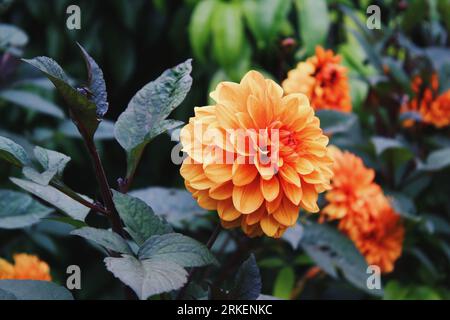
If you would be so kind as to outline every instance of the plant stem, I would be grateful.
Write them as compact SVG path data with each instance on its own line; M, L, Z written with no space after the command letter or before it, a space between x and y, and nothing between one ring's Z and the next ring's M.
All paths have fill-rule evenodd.
M120 218L115 208L110 187L99 155L93 139L89 138L84 140L85 142L93 163L94 169L100 189L103 201L109 213L108 216L111 222L113 231L117 233L122 236L124 235L123 228Z
M182 299L190 283L198 270L198 268L192 268L189 273L188 276L186 283L180 290L176 298L178 300ZM219 222L215 228L213 232L208 240L206 245L208 249L211 249L215 242L221 230L221 226Z
M97 205L99 204L89 202L74 191L68 187L66 186L61 182L57 180L52 180L50 183L51 186L63 193L74 200L87 207L93 210L101 213L108 216L109 212L103 206Z

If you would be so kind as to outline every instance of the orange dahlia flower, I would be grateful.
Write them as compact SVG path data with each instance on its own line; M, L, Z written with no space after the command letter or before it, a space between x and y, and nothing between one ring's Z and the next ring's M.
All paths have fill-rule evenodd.
M43 262L37 256L26 254L17 254L13 256L14 262L14 266L5 260L0 259L0 279L7 279L30 280L34 280L51 281L50 269L47 263Z
M307 59L306 62L300 62L295 69L288 72L288 77L281 83L286 94L295 93L301 93L305 94L309 97L311 104L316 110L321 109L332 109L344 112L350 112L352 108L350 92L346 68L340 64L341 60L340 56L334 54L332 50L324 50L321 46L317 46L315 55Z
M450 90L447 90L444 94L438 95L439 82L437 74L432 73L429 86L425 86L423 79L419 76L415 77L412 82L412 90L414 94L413 98L403 103L400 109L400 113L411 112L415 112L419 113L424 123L432 125L438 128L441 128L450 125ZM414 120L408 119L403 122L404 127L409 127L414 124Z
M188 156L184 161L180 171L185 181L186 187L202 207L211 210L217 210L223 226L229 228L240 226L247 235L254 236L265 234L271 237L280 237L286 229L296 223L300 208L313 212L319 211L317 204L318 194L329 188L329 184L332 173L332 160L327 151L328 139L323 133L306 96L302 94L290 94L285 96L282 88L273 81L265 78L257 71L249 71L239 83L221 82L211 94L215 105L195 108L195 115L182 130L180 136L184 151Z
M369 264L378 265L383 273L392 272L394 263L401 254L404 232L400 217L391 207L380 186L374 182L375 172L371 169L365 167L361 158L347 151L343 152L335 147L330 147L330 153L334 160L332 184L332 189L324 196L329 203L322 211L321 220L328 219L339 219L338 228L351 239Z

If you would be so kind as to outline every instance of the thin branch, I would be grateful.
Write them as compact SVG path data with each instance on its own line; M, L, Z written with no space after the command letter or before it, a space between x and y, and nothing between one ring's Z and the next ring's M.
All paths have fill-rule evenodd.
M111 222L113 231L123 236L124 234L123 227L119 216L115 208L110 187L99 155L93 139L87 138L85 142L93 163L94 169L100 189L103 201L109 213L109 218Z
M51 186L83 205L93 210L101 213L105 215L109 215L109 211L108 211L102 206L98 204L89 202L74 191L65 185L61 182L56 180L52 180L50 183Z

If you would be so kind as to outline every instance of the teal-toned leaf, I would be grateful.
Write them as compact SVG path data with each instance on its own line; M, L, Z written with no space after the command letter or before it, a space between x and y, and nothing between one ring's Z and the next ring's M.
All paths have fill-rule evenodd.
M13 141L7 138L0 136L0 158L18 167L23 167L31 163L26 152L23 147L19 145Z
M184 222L188 222L198 216L206 213L207 211L201 208L189 192L185 190L180 189L156 187L151 187L143 189L131 191L129 194L144 201L148 205L151 207L156 215L163 217L172 225L177 226L182 226Z
M210 42L211 38L211 27L212 19L215 8L217 1L215 0L207 0L205 1L200 1L196 6L191 16L189 27L189 37L194 56L202 62L206 62L206 50Z
M27 194L8 190L0 190L0 228L7 229L17 229L26 227L34 224L38 222L49 214L54 210L39 203Z
M24 61L32 65L45 74L54 85L63 97L69 108L71 115L81 134L86 136L87 138L92 139L100 121L97 116L96 107L95 103L87 97L88 96L80 92L69 84L69 79L63 70L53 59L46 57L37 57L33 59L24 59Z
M419 162L418 167L419 170L426 171L438 171L450 166L450 148L444 148L439 150L431 152L428 156L424 164Z
M130 102L127 108L119 117L115 125L115 135L117 140L123 148L127 151L128 159L128 175L135 170L145 147L153 138L167 130L173 129L182 123L174 120L165 120L170 114L184 99L189 91L192 84L192 79L190 75L192 68L190 59L172 68L167 70L158 78L154 81L150 82L137 92Z
M99 125L97 131L95 132L94 139L97 140L110 140L115 138L114 131L114 122L107 120L103 120ZM67 137L73 138L82 139L82 137L75 126L72 121L68 120L62 122L58 128L58 130L62 133Z
M317 264L321 269L334 278L339 278L338 270L351 283L358 288L363 290L372 295L382 295L382 290L376 289L370 290L367 286L367 264L364 258L359 252L351 240L346 237L335 229L325 224L309 223L305 226L304 234L300 243L303 248L306 252Z
M0 280L0 290L4 291L13 296L18 300L73 300L73 296L67 289L52 282L48 281L24 280Z
M315 115L320 119L321 127L326 134L344 133L350 130L350 129L358 120L355 114L351 113L342 112L334 110L318 110Z
M118 253L128 254L132 255L132 252L126 241L118 234L108 230L101 229L89 227L84 227L72 231L71 234L79 236L94 242L99 245L105 248Z
M206 246L199 242L189 237L176 233L170 233L166 234L150 236L141 247L138 253L140 260L148 259L152 259L168 261L175 263L183 267L198 267L213 264L217 264L217 261Z
M287 229L284 234L283 233L282 239L288 242L294 250L296 250L303 235L304 230L302 225L297 223L293 226Z
M19 56L21 52L20 48L25 46L28 41L28 37L26 33L22 30L14 25L0 23L0 48L6 51Z
M260 273L256 261L255 257L252 253L249 258L241 265L238 271L234 280L234 284L232 289L230 292L230 298L238 300L256 300L259 296L261 292L262 286Z
M127 231L140 246L149 238L154 235L159 235L172 232L172 229L168 223L154 213L151 207L150 207L143 201L137 198L113 190L113 198L115 206L121 218L125 224Z
M316 46L324 44L327 37L330 24L330 19L326 0L294 0L297 6L298 16L300 21L299 24L299 32L301 36L302 42L308 54L313 54Z
M109 104L108 106L106 86L102 70L95 61L78 42L77 44L81 51L85 61L88 74L88 82L89 86L90 94L92 94L92 99L96 106L97 116L102 119L108 110Z
M58 106L36 94L27 91L21 90L10 90L6 90L0 91L0 99L7 101L30 110L42 113L47 114L60 119L66 118L63 112Z
M295 282L295 275L294 271L292 267L283 267L279 272L276 277L273 291L273 295L276 297L283 299L289 299L291 294L292 289L294 288Z
M403 149L407 152L412 156L411 152L403 142L397 139L378 136L376 136L371 138L371 140L375 148L376 155L379 156L385 152L386 150L393 149Z
M184 268L173 262L149 259L149 260L140 261L133 257L128 255L124 255L119 258L105 258L105 262L107 269L111 272L119 279L133 290L142 301L151 296L162 293L167 292L181 288L187 282L187 273Z
M55 188L49 185L45 186L35 183L34 182L16 178L9 178L13 183L30 193L42 199L76 220L84 221L86 217L90 210L90 208L86 207L63 193ZM89 201L91 201L87 196L81 196Z
M420 219L421 218L417 216L417 210L412 198L400 193L388 193L388 198L391 202L392 206L397 213L406 218L415 221L419 221Z

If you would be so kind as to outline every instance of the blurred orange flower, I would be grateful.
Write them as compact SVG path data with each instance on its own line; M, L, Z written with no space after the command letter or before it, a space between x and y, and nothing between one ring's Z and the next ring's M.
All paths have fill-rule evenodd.
M321 109L332 109L345 112L350 112L352 108L350 92L346 68L340 64L341 59L340 56L334 54L332 50L324 50L321 46L317 46L315 55L307 59L306 62L300 62L295 69L288 72L288 77L281 83L286 94L295 93L301 93L305 94L309 97L311 104L316 110Z
M13 256L14 262L14 266L5 260L0 259L0 279L7 279L30 280L36 280L51 281L50 269L47 263L43 262L37 256L26 254L17 254Z
M332 160L327 151L328 139L323 133L306 96L302 94L290 94L285 96L282 88L273 81L265 78L257 71L249 71L239 83L221 82L211 96L216 104L195 109L195 115L182 130L180 136L184 151L188 156L184 161L180 171L185 181L186 187L202 207L211 210L217 210L222 223L225 228L241 227L248 236L257 236L265 234L271 237L280 237L286 229L296 223L300 208L313 212L318 212L317 199L319 193L329 188L330 179L332 175Z
M330 219L339 219L338 228L349 237L364 256L369 264L378 265L383 273L387 273L392 271L395 262L401 254L404 235L404 229L400 217L392 208L379 185L374 182L375 172L371 169L365 167L361 158L347 151L343 152L331 145L330 152L334 160L332 184L332 189L326 193L325 197L328 202L327 206L322 211L321 220Z
M430 78L430 85L425 87L423 79L419 76L415 77L412 82L412 90L414 94L413 98L402 104L400 110L401 113L411 112L415 112L419 113L424 123L432 125L438 128L441 128L450 125L450 90L448 90L444 93L440 95L438 94L439 82L437 74L433 73ZM404 127L410 127L416 122L412 119L408 119L403 122Z

